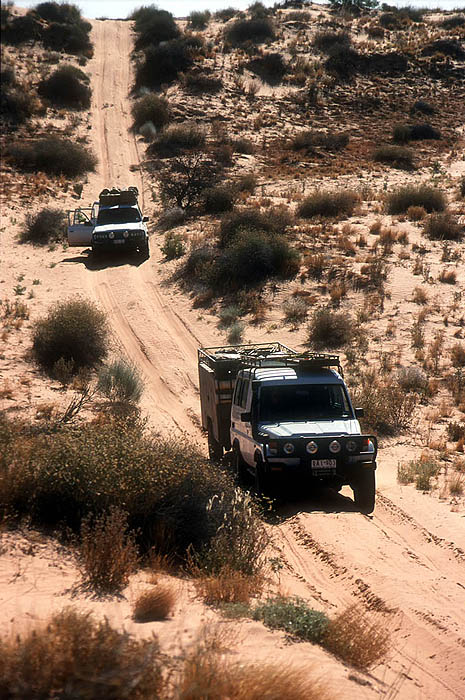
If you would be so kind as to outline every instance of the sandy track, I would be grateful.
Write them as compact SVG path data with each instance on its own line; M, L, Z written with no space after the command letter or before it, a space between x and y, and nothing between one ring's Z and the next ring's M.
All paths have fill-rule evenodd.
M281 585L290 593L302 595L319 607L331 612L356 602L372 613L381 614L394 633L395 645L389 662L374 671L372 684L378 688L401 684L400 698L462 698L465 693L465 577L464 554L451 532L447 538L433 534L431 509L441 508L433 502L419 504L413 518L392 499L381 493L374 516L367 517L351 511L344 496L335 497L323 513L326 504L308 502L290 505L283 513L283 523L275 527L275 542L284 562ZM201 341L176 310L170 292L163 288L158 270L160 256L152 243L152 258L139 267L124 264L96 270L82 268L83 284L107 312L117 345L144 373L146 384L144 409L162 430L182 429L198 437L198 395L196 385L196 349ZM130 131L130 107L128 95L131 84L131 66L128 58L133 44L128 22L95 22L93 26L95 57L89 66L93 81L94 146L100 157L99 169L86 185L85 196L90 199L104 186L136 184L148 205L149 195L140 172L131 168L140 161L136 142ZM446 516L441 527L459 522Z

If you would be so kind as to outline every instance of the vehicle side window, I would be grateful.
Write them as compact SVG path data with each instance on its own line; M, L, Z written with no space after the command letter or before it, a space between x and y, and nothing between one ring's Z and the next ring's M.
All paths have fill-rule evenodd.
M243 386L240 398L240 404L241 408L246 408L248 395L249 383L251 383L247 380L243 380Z
M239 378L236 383L234 396L233 403L235 405L240 405L240 396L243 385L243 381L242 378Z

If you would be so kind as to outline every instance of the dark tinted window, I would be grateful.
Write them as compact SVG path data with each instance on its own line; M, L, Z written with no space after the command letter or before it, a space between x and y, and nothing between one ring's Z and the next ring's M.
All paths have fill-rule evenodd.
M141 221L141 217L137 209L131 208L114 208L110 209L104 209L99 211L97 219L97 225L117 224L126 223L133 223Z
M302 385L295 384L284 386L262 386L260 391L259 404L259 421L276 422L312 420L330 420L351 418L352 416L344 389L341 385L331 384Z

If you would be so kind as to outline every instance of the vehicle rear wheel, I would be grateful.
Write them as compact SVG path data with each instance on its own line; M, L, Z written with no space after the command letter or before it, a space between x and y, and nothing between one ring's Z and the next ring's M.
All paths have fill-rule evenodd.
M239 446L235 445L233 449L233 472L236 479L238 483L242 483L245 481L247 474L247 466L241 454Z
M223 457L223 449L219 442L215 438L213 432L213 428L210 422L207 429L208 439L208 447L209 457L211 460L218 461Z
M375 494L376 490L375 483L375 470L371 468L364 468L357 477L356 481L351 485L354 493L354 501L357 508L361 513L368 514L374 511L375 504Z

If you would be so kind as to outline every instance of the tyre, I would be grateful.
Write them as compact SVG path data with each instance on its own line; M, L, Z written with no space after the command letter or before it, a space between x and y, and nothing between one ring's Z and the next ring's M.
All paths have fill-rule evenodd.
M223 449L219 442L215 439L211 422L210 422L207 429L208 439L208 446L209 458L214 461L220 461L223 455Z
M375 505L375 493L376 489L375 484L375 470L371 468L362 468L362 470L353 484L352 487L354 494L354 501L357 508L361 513L368 514L373 512Z
M256 463L255 474L255 488L258 495L265 495L270 493L270 477L266 470L263 460L259 458Z
M247 466L241 454L239 446L235 444L233 451L233 459L232 463L234 475L238 483L242 483L246 480L247 474Z
M149 244L148 240L147 242L143 244L140 248L140 258L144 260L149 259L150 255Z

